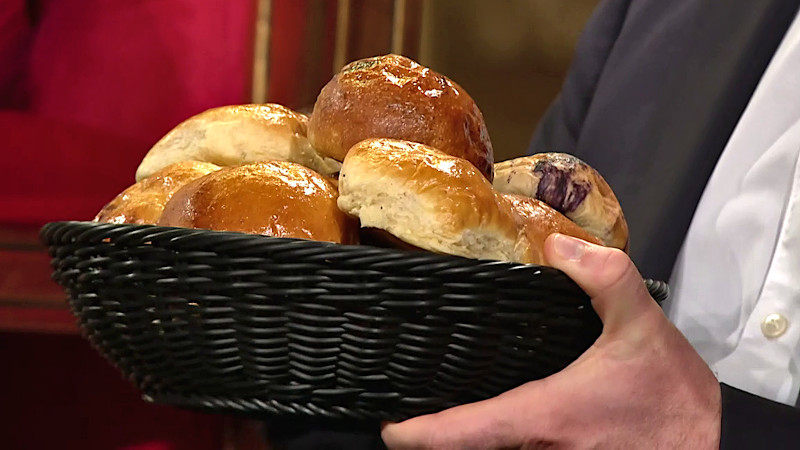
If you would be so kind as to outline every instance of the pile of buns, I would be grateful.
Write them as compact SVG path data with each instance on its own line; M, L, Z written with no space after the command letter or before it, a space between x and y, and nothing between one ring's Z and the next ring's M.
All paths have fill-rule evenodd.
M94 219L99 222L148 224L240 232L332 242L351 245L364 244L530 264L546 264L542 248L547 235L558 232L627 251L628 229L620 206L608 185L596 171L573 156L557 153L539 154L494 164L492 145L480 110L463 88L444 76L401 56L389 55L355 61L344 67L320 92L310 118L277 104L227 106L208 110L181 123L152 147L136 171L136 183L107 204Z

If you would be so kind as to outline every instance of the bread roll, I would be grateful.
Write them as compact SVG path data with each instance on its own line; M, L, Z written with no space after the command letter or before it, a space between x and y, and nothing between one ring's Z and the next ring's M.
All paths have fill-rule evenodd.
M220 168L212 163L193 161L183 161L168 166L131 186L121 193L104 207L93 220L97 222L147 224L155 224L160 216L167 202L179 188L188 183Z
M309 123L309 138L313 146L324 155L342 161L350 148L359 141L370 138L392 138L424 143L454 156L465 158L481 171L490 181L493 177L493 149L481 112L465 90L447 78L402 56L388 55L359 60L345 66L322 90L315 104Z
M226 167L183 186L166 205L158 225L226 231L234 231L280 237L297 238L348 244L357 242L357 224L337 208L337 189L327 178L301 165L287 162L263 162L234 167Z
M529 261L533 261L539 264L546 264L543 250L545 241L549 235L556 233L567 234L595 244L602 245L600 240L583 229L566 217L545 203L532 198L506 194L499 194L509 201L513 210L521 219L529 247L527 257Z
M154 145L142 161L136 173L136 179L140 180L168 165L185 160L194 160L210 162L222 166L229 166L269 160L296 162L323 174L328 175L338 172L340 165L337 161L320 156L311 146L306 136L307 126L307 117L278 104L252 104L213 108L188 119L177 126Z
M352 148L345 159L340 174L340 196L338 202L340 209L360 219L361 226L385 230L408 244L430 251L473 258L545 264L542 248L546 235L557 232L599 242L578 226L541 202L498 193L476 168L462 159L448 155L423 144L387 139L369 139L361 142Z
M543 153L498 163L495 168L496 172L494 187L500 192L521 195L541 200L565 215L590 233L600 238L605 245L625 250L628 248L628 227L621 206L610 187L598 172L576 157L561 153Z

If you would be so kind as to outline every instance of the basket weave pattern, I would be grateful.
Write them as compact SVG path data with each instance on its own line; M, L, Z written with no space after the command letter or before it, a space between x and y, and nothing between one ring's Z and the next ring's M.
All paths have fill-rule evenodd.
M560 271L551 268L473 260L442 255L210 231L150 226L60 222L43 227L42 236L53 257L54 278L66 289L71 307L87 339L153 401L219 412L239 412L250 416L291 415L335 418L396 420L490 397L527 382L555 373L579 356L598 336L602 327L585 294ZM651 291L667 287L650 284Z

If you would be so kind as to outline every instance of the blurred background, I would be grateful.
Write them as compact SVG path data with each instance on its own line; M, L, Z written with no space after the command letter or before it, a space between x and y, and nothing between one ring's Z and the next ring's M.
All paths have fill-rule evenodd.
M38 227L51 220L90 220L105 203L131 184L140 159L160 137L187 117L214 106L255 102L276 102L309 113L319 90L347 61L392 52L407 55L460 83L483 111L498 161L522 155L541 116L560 89L578 36L598 0L66 0L0 0L0 281L0 449L264 449L255 422L197 414L145 403L131 386L81 338L59 287L50 280L49 258L37 240Z

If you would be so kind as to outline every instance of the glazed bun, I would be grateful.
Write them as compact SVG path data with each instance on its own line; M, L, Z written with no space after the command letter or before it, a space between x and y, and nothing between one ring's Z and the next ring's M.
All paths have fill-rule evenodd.
M349 149L358 142L370 138L391 138L427 144L448 154L463 158L470 162L490 181L493 177L493 150L482 114L473 100L464 89L444 76L418 64L410 59L396 55L386 55L352 62L343 68L322 90L318 97L309 121L309 141L319 152L342 162Z
M263 162L234 167L226 167L194 181L182 187L167 204L158 225L251 233L278 237L297 238L348 244L357 243L357 224L337 208L337 189L327 178L299 164L286 162Z
M544 254L544 243L548 236L554 233L559 233L569 235L597 245L603 245L600 240L545 203L538 200L526 197L506 194L500 194L506 201L510 202L511 207L521 220L527 243L527 251L526 256L529 262L545 265L547 264Z
M307 117L278 104L253 104L213 108L190 118L178 125L154 145L142 161L136 173L136 180L142 180L164 167L179 161L190 160L204 161L223 166L231 166L270 160L296 162L325 175L337 173L341 164L333 159L322 157L312 148L306 136L307 126Z
M548 234L559 232L595 242L599 241L565 217L542 202L498 193L476 168L461 158L454 157L419 143L387 139L369 139L361 142L351 148L343 164L339 179L340 187L339 208L360 219L362 227L381 229L409 244L429 251L472 258L489 259L544 265L543 243Z
M160 170L126 189L104 207L93 220L97 222L141 224L156 224L167 202L180 187L194 180L219 169L216 165L210 163L194 161L183 161L168 166Z
M500 192L521 195L541 200L560 212L592 234L600 238L604 245L627 250L629 240L627 223L618 200L609 186L598 172L575 156L561 153L543 153L498 163L495 167L496 175L493 186Z

